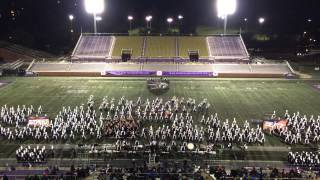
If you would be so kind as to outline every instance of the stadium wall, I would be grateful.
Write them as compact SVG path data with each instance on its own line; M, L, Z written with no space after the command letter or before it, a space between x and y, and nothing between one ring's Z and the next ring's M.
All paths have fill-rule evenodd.
M35 73L39 76L57 76L68 77L66 76L75 77L101 77L101 73L95 72L37 72Z
M260 74L252 73L248 74L234 73L219 73L219 78L283 78L286 76L283 74Z

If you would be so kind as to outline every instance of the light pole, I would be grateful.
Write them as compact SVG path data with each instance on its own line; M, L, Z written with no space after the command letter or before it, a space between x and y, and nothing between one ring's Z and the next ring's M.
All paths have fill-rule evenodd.
M181 15L178 15L179 28L179 32L181 35L182 21L184 18L184 16L180 14Z
M167 17L167 21L169 25L169 31L171 27L171 25L172 21L173 23L173 18L169 17L168 19Z
M228 15L230 15L234 14L236 10L237 4L236 0L217 0L218 17L224 19L224 34L228 33L227 32L227 21Z
M97 31L97 14L101 14L104 10L104 0L84 0L85 4L85 8L86 10L89 14L93 14L94 20L94 32L96 35Z
M153 17L150 15L148 15L148 17L147 15L145 19L147 23L147 28L151 28L150 29L152 28L151 23L151 21Z
M98 29L98 22L101 21L102 21L102 17L100 16L96 16L96 32Z
M128 18L129 24L129 28L131 31L132 27L133 16L129 15Z
M245 27L245 31L248 32L248 19L246 18L244 18Z
M260 33L263 33L263 31L262 27L265 22L265 18L264 17L260 17L258 20L258 21L260 25ZM266 40L266 38L263 34L264 40Z
M73 23L74 17L71 13L68 17L70 21L70 29L71 27L70 31L71 33L75 32L73 30Z

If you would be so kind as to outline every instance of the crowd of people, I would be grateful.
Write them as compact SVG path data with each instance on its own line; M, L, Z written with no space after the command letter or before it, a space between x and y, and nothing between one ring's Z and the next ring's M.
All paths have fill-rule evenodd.
M217 113L213 112L207 98L197 102L194 98L174 97L169 99L157 98L144 100L140 97L134 100L123 97L116 99L108 96L104 97L100 103L97 103L95 97L91 95L88 99L86 103L73 107L63 107L54 117L47 126L34 126L28 125L28 117L33 116L45 116L41 105L35 109L33 105L29 106L24 105L15 107L2 106L0 116L0 137L13 141L21 141L30 139L38 141L46 141L50 143L54 141L63 140L74 142L80 140L84 141L95 140L101 143L105 138L114 142L111 149L119 152L128 150L146 152L158 153L181 152L191 152L200 154L213 152L217 146L230 147L237 145L245 147L250 144L263 144L265 141L265 135L261 126L252 127L247 120L239 124L235 118L222 120ZM271 130L272 134L279 136L288 144L304 144L317 143L320 138L320 116L307 118L306 114L302 116L299 112L290 115L287 110L283 118L289 121L285 128L276 128ZM41 162L46 160L46 150L42 148L32 148L28 147L20 147L16 153L18 161ZM310 153L299 154L295 153L289 153L289 162L296 165L309 166L318 166L319 162L318 155ZM271 118L277 118L274 112ZM90 151L95 152L94 148Z
M320 165L319 155L318 153L310 152L306 152L302 151L304 152L289 152L288 157L288 162L293 165L295 165L301 167L319 167Z
M1 109L1 114L0 118L1 122L0 131L1 136L10 140L22 140L31 139L40 141L45 140L49 141L56 140L81 140L93 139L100 140L104 137L108 138L115 139L115 149L120 151L129 148L139 149L158 146L164 151L170 151L172 150L184 152L188 150L197 151L212 151L215 145L223 143L238 143L247 144L264 142L264 135L260 126L252 129L247 121L241 127L234 118L231 124L227 118L224 122L219 118L217 113L210 115L210 104L205 98L197 104L195 99L189 98L180 98L174 97L168 100L160 98L142 100L139 96L137 100L130 100L123 97L117 100L114 98L104 97L99 106L95 103L94 97L90 96L86 105L83 104L72 109L70 106L62 108L48 126L34 126L26 125L28 117L32 115L41 115L43 112L41 105L36 113L33 107L19 106L17 108L4 106ZM95 106L100 110L96 111ZM191 148L187 146L191 143Z
M312 115L308 118L307 115L302 115L298 112L291 115L290 115L288 111L286 111L284 117L284 119L288 120L287 126L286 127L278 128L274 128L271 132L271 133L280 137L281 137L284 142L291 145L292 144L307 144L305 145L313 144L317 144L320 140L320 116L316 117Z
M286 169L268 168L264 168L246 167L240 168L228 169L222 166L210 166L205 168L193 167L184 167L184 165L174 165L176 166L164 167L150 168L146 167L126 168L122 168L108 167L101 169L100 174L97 179L101 180L106 179L114 179L112 178L121 179L157 179L155 178L164 179L315 179L320 176L317 172L311 171L305 171L294 168Z
M279 169L271 167L266 168L252 167L242 167L229 169L222 166L214 166L194 167L184 163L180 164L175 163L157 167L149 167L145 165L122 168L108 165L103 167L98 168L94 166L84 166L80 168L72 165L69 170L63 170L56 166L54 167L49 167L46 169L41 171L32 169L23 171L24 175L20 170L16 170L11 166L11 170L1 171L2 179L6 180L19 177L20 179L24 178L28 180L51 179L96 179L100 180L111 179L168 179L233 179L316 179L320 176L319 172L311 170L303 170L296 168L289 168Z
M32 148L30 146L24 147L25 146L20 146L16 151L16 158L18 162L27 163L41 163L46 162L47 158L47 151L45 146L44 146L40 148L39 146Z

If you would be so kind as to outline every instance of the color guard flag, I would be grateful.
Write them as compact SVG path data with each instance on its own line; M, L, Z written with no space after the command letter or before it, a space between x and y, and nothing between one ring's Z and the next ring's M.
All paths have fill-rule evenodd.
M263 130L274 129L279 129L283 128L282 129L286 127L288 122L288 120L278 120L280 121L274 120L267 120L269 121L264 121L263 124Z

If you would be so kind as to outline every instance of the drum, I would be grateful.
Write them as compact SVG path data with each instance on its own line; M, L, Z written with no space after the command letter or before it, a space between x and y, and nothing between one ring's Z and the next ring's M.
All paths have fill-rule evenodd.
M195 147L193 143L191 143L187 144L187 146L188 150L192 150L190 151L194 150Z

